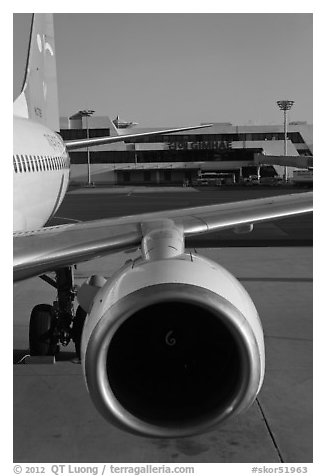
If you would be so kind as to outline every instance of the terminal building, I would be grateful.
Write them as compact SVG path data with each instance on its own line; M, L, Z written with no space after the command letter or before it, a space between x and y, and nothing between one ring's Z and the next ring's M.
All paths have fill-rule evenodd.
M130 141L89 148L91 168L91 182L122 185L151 184L170 185L194 182L201 172L216 172L222 175L232 174L236 182L253 174L263 176L283 175L283 168L280 162L276 160L277 165L272 165L272 158L284 156L284 134L283 125L252 125L240 126L227 123L214 123L211 127L172 134L144 137L136 143ZM116 135L116 130L108 116L78 117L60 118L61 136L66 140L112 135ZM289 122L288 129L287 155L293 157L313 157L313 127L305 122ZM88 150L70 152L71 162L71 182L87 182L87 174ZM145 128L136 127L119 129L121 135L160 130L163 128ZM289 168L289 177L293 168Z

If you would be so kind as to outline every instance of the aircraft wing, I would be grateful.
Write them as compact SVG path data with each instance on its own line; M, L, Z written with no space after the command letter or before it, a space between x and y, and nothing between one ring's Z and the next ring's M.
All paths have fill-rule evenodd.
M74 224L61 225L42 229L31 232L14 233L14 281L18 281L66 266L89 260L119 251L132 249L140 246L143 237L142 232L144 224L167 219L173 220L176 225L182 228L185 237L231 228L238 230L251 224L264 221L271 220L312 211L313 197L312 192L308 192L221 204L149 213L110 219L104 219Z
M67 141L65 141L66 148L70 151L71 150L94 146L109 144L123 141L128 140L134 140L136 143L139 138L164 134L168 134L172 133L192 130L210 127L213 125L211 124L206 124L204 125L183 127L179 128L160 130L155 131L138 133L113 136L100 137Z

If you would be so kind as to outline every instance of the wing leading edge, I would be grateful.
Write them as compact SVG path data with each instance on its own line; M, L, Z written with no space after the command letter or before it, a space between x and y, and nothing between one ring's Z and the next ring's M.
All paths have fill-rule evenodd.
M185 237L231 228L237 229L247 225L294 215L311 212L313 203L313 196L312 192L294 194L199 207L172 210L108 219L44 228L32 232L14 233L14 281L26 279L65 266L71 265L110 254L118 251L127 250L140 246L142 238L142 224L164 219L172 219L176 225L182 228Z
M128 134L112 136L99 137L95 138L65 141L65 145L68 150L73 150L87 147L96 146L114 143L123 141L128 140L134 140L136 141L140 138L159 135L199 129L210 127L213 125L211 124L203 124L205 125L192 126L177 128L161 130L140 133Z

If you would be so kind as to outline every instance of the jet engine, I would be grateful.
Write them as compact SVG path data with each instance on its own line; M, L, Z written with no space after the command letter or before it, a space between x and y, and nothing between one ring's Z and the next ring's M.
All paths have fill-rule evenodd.
M192 253L172 253L164 259L160 242L156 255L149 246L137 260L129 262L98 289L89 307L82 338L82 362L87 388L96 407L107 420L124 429L137 434L154 437L182 437L203 432L248 408L254 401L262 384L264 373L264 345L261 323L255 307L248 293L232 274L213 261Z

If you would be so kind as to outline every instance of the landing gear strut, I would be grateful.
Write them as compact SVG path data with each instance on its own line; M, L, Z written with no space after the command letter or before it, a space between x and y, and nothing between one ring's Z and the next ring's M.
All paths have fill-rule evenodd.
M59 343L63 346L67 346L72 338L75 343L77 357L80 358L80 343L83 325L86 314L79 306L75 315L74 310L74 301L76 294L73 277L73 267L65 267L55 271L55 280L46 275L39 276L46 282L57 289L57 298L53 305L44 304L40 304L34 307L31 314L29 332L29 337L30 355L35 356L55 355L59 350Z
M81 358L81 342L83 327L87 315L86 312L80 307L82 306L78 306L73 322L72 329L72 338L75 344L76 353L76 357L79 361Z

